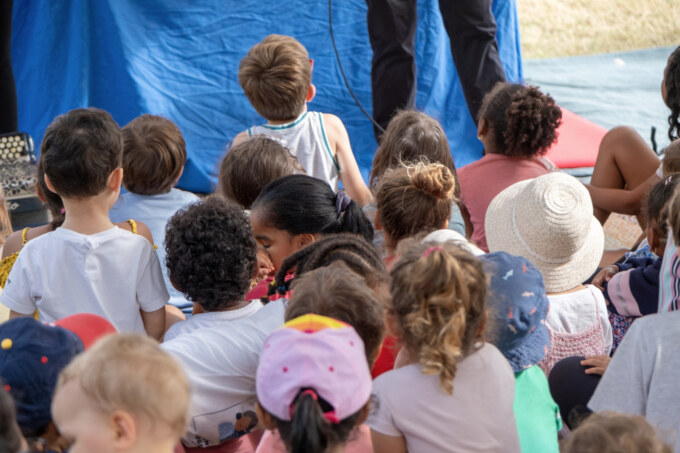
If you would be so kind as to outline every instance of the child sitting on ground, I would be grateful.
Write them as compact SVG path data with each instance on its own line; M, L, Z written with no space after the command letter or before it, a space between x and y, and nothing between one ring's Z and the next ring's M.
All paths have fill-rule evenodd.
M426 164L422 162L388 169L381 178L375 194L377 206L375 218L376 229L382 231L385 240L386 262L389 267L396 257L395 251L399 242L404 239L420 233L427 233L445 228L448 224L452 206L456 201L454 197L455 177L444 165L436 163Z
M460 195L460 187L457 179L455 166L446 135L439 122L426 114L415 110L405 110L396 114L390 121L387 128L381 138L380 144L375 153L369 178L370 186L373 191L378 187L380 179L386 170L403 166L407 164L425 161L431 163L440 163L449 169L455 181L455 188L452 196L456 201L452 206L451 216L448 228L466 236L465 226L458 203ZM364 211L371 220L375 217L375 202L364 206ZM374 241L378 241L378 233Z
M435 453L456 451L477 452L520 452L520 446L513 408L515 380L508 362L494 346L483 341L486 313L487 280L481 261L458 246L445 244L440 246L405 241L400 247L403 251L391 271L391 299L387 313L388 330L403 343L404 365L380 376L373 382L376 406L368 418L375 453L401 453L411 451Z
M124 142L123 161L123 185L128 193L122 194L110 212L111 221L117 222L132 218L141 220L148 226L158 247L158 255L166 287L170 295L169 303L187 314L191 313L192 304L182 294L172 287L167 274L164 248L165 228L169 219L177 210L198 199L197 195L174 188L182 173L187 159L184 139L179 129L171 120L158 116L146 114L136 118L122 128Z
M527 258L542 274L551 308L545 320L550 334L550 349L539 365L548 374L554 363L565 357L609 354L612 343L612 334L604 298L601 291L595 286L582 284L596 269L601 259L604 247L604 235L601 225L593 215L591 200L586 189L577 179L557 171L531 180L518 182L501 192L489 205L485 222L487 239L490 252L501 251Z
M40 163L44 169L46 187L61 197L66 216L62 226L28 242L19 255L0 296L0 301L11 310L10 317L32 316L37 309L40 320L51 322L71 314L86 312L97 314L111 321L118 331L145 333L155 338L162 338L165 328L165 307L168 297L157 255L153 247L145 238L117 227L109 219L109 211L118 198L123 172L122 167L123 140L119 127L107 112L92 108L73 110L56 118L47 129L41 148Z
M316 89L311 82L313 64L305 48L291 36L269 35L260 43L254 46L242 60L239 67L239 82L246 96L257 112L267 120L267 124L252 127L238 135L234 141L235 145L246 137L254 135L265 135L280 141L298 160L307 173L326 182L337 193L340 179L348 195L363 207L372 200L371 194L362 178L350 144L349 137L341 120L336 115L307 111L307 104L315 97Z
M363 342L355 330L344 322L318 315L309 314L289 321L270 335L265 342L257 371L257 385L258 413L264 427L270 430L277 430L287 452L320 452L345 451L345 446L367 417L370 405L372 383ZM371 451L366 447L357 451L366 452Z
M321 267L296 278L293 286L294 290L286 311L286 320L292 320L309 313L333 318L346 323L353 327L364 342L365 351L369 367L372 367L380 349L385 331L383 315L383 306L374 293L366 284L361 276L352 271L343 262L335 262L327 266ZM365 425L359 425L356 435L350 436L346 451L372 453L369 428ZM277 432L266 431L258 447L257 453L281 452L285 453L285 448Z
M160 349L155 341L137 334L118 334L102 339L66 367L60 375L52 405L53 418L61 434L71 442L71 453L107 451L135 453L172 453L186 427L190 398L190 388L186 375L175 361Z
M250 316L263 306L258 300L247 301L243 298L250 288L250 282L256 270L256 245L248 219L243 210L235 204L216 197L212 197L190 205L174 214L168 223L165 243L167 267L172 284L194 303L196 314L189 319L172 325L165 335L165 341L208 327L223 325L232 320Z
M272 182L264 188L253 204L250 218L254 236L259 245L266 251L275 271L279 269L284 259L317 239L320 234L349 233L358 234L370 241L373 237L373 227L356 202L343 192L334 193L329 186L319 179L304 175L290 175ZM261 281L245 298L248 300L265 296L273 279L269 278Z
M613 353L633 321L638 317L658 312L659 276L667 238L667 214L666 205L674 194L680 180L680 174L674 174L655 184L647 200L646 216L647 220L646 234L650 251L654 256L634 257L628 258L621 263L610 265L601 270L593 280L593 284L603 290L610 314L610 320L613 330Z
M513 256L503 252L496 252L481 257L490 278L488 305L491 317L489 339L503 354L510 364L515 374L515 393L514 410L523 453L535 452L540 453L559 452L557 433L562 426L558 407L552 397L545 374L537 365L550 347L550 337L545 325L545 320L549 307L542 276L538 270L525 258Z
M659 158L634 129L629 127L616 127L608 132L602 140L588 189L592 198L596 218L603 224L611 212L626 214L637 215L643 230L646 225L643 217L639 215L644 200L651 187L661 179ZM661 96L671 113L668 118L669 129L668 136L672 142L680 137L680 45L669 56L664 72L661 87ZM663 154L669 154L667 149Z
M499 82L484 98L479 114L478 137L483 142L485 155L481 159L458 170L458 177L461 188L462 214L471 228L466 233L482 250L488 251L484 225L487 208L496 195L514 183L546 174L553 170L553 165L541 157L557 139L557 129L561 123L561 111L552 97L541 92L538 88Z
M672 453L671 447L660 439L656 431L642 415L626 415L613 412L603 412L590 416L561 443L561 453L637 453L641 452L654 453Z
M305 171L295 157L283 146L279 142L264 136L255 136L243 140L238 144L231 147L221 162L217 192L225 198L238 203L243 209L250 210L252 204L266 186L277 179L292 174L305 174Z

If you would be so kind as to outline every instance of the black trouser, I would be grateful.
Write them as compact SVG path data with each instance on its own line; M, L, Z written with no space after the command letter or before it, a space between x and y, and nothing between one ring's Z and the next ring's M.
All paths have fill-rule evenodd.
M15 83L12 69L11 58L12 13L13 7L13 0L0 0L0 133L5 133L17 131L18 127L17 112L17 101Z
M416 91L415 36L417 25L417 0L366 0L368 7L367 19L369 36L373 51L372 72L372 86L373 114L376 121L385 129L396 110L414 107ZM470 113L475 121L484 95L499 81L505 80L505 74L500 61L495 37L496 23L491 10L492 0L439 0L443 21L451 42L452 54ZM380 134L376 127L376 139Z

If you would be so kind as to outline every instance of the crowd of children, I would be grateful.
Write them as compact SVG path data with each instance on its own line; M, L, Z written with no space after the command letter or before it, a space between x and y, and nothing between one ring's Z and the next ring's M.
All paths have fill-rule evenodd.
M561 172L542 156L556 139L562 113L553 99L536 88L502 82L484 97L477 128L486 153L480 161L456 170L442 125L421 112L400 111L387 128L375 156L368 187L362 179L343 124L335 115L307 111L316 90L311 81L313 62L295 39L273 34L252 48L239 65L239 81L248 99L267 122L239 134L221 162L216 193L203 198L175 188L188 158L180 129L167 118L143 114L121 129L107 112L93 108L73 110L55 118L45 132L38 165L39 195L51 212L51 223L15 232L5 241L0 269L0 301L10 312L0 331L0 452L130 452L351 453L450 452L680 452L678 408L673 384L680 362L673 345L680 325L678 305L680 216L680 140L669 145L661 162L625 128L614 129L604 138L590 186ZM638 214L646 239L614 264L604 258L604 221L612 211ZM677 140L680 99L680 47L665 67L662 97L671 110L669 137Z

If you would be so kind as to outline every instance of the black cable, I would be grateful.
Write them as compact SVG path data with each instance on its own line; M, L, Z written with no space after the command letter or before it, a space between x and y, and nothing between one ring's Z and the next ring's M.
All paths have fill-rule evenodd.
M334 37L332 21L332 0L328 0L328 16L330 36L340 72L346 87L348 91L361 111L373 124L380 132L384 132L384 128L378 124L368 111L364 108L350 86L342 66L339 54Z

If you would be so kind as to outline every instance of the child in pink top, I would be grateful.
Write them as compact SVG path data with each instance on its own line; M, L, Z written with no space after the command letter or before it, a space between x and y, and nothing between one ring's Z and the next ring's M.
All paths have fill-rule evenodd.
M458 177L461 188L462 214L466 222L467 234L481 249L488 252L484 227L485 216L487 208L496 195L514 183L533 178L549 173L554 167L550 162L541 157L557 139L557 129L561 122L561 111L551 96L541 93L538 88L500 82L485 97L479 114L478 137L484 145L485 154L481 159L458 170Z

